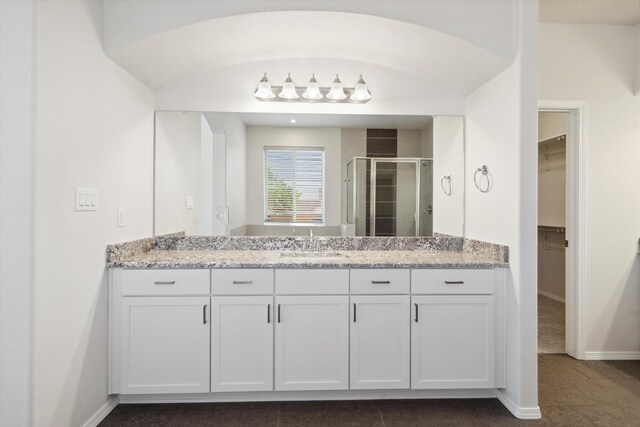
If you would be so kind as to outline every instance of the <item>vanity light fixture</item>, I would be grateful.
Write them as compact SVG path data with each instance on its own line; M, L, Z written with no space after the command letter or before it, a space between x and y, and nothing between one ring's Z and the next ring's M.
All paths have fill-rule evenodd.
M291 77L291 74L289 73L280 92L277 97L287 100L292 100L300 98L297 92L296 88Z
M338 75L336 73L336 77L333 82L329 91L326 96L328 99L336 101L346 99L347 96L344 91L344 88Z
M350 98L357 101L367 101L371 99L371 95L364 80L363 79L361 74L356 84L353 92Z
M259 99L272 99L276 97L269 82L265 71L263 76L259 82L257 87L254 93L254 96Z
M271 86L267 78L266 72L264 73L253 95L260 101L265 102L309 102L332 103L367 103L372 97L366 83L361 74L357 81L355 87L349 88L344 87L337 73L330 87L321 87L318 82L314 73L305 87L296 87L289 72L282 86Z
M305 99L314 100L318 100L323 98L323 94L321 93L319 84L318 84L314 74L313 74L307 85L306 89L302 95Z

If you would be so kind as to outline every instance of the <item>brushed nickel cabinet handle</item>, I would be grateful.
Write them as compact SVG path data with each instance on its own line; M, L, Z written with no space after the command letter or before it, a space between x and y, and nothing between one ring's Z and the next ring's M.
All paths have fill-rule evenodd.
M206 304L204 305L203 306L203 324L207 324L207 313L206 315L207 304Z
M278 304L277 309L277 322L280 323L281 321L281 317L280 312L281 312L280 308L280 304Z
M379 281L372 280L371 283L374 284L390 284L391 282L389 280Z
M267 323L271 323L271 304L268 304L267 308Z
M245 284L249 285L253 283L251 280L247 281L237 281L235 280L231 283L236 284Z
M176 283L175 281L155 281L154 284L157 285L172 285Z
M445 284L454 285L459 285L464 284L464 281L446 281L445 279Z
M356 323L357 321L357 308L356 303L353 303L353 322Z
M415 307L415 318L414 320L417 324L418 320L419 307L417 303L414 303Z

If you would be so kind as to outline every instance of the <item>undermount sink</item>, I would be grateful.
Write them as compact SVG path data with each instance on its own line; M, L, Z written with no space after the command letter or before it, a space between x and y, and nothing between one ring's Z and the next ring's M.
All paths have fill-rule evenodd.
M281 257L294 258L348 258L347 254L340 252L296 252L292 251L290 252L281 252L280 255Z

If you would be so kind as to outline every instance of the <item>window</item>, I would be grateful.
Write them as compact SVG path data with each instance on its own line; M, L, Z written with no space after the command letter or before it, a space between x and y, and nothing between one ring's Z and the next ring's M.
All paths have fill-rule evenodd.
M264 220L265 224L313 224L324 225L324 150L320 148L294 147L264 147Z

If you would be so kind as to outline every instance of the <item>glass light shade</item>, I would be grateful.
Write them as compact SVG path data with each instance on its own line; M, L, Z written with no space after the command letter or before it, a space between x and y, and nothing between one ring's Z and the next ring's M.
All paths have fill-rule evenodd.
M297 94L295 86L289 72L289 74L283 85L281 92L277 95L281 98L290 100L293 99L298 99L299 95Z
M259 99L271 99L275 98L275 94L273 92L270 84L265 73L260 81L256 90L254 93L254 96Z
M347 96L344 91L343 86L337 74L336 78L332 84L329 91L326 96L328 99L335 100L344 100Z
M351 100L358 101L367 101L371 99L371 95L364 80L363 79L361 74L359 79L355 86L354 90L350 98Z
M308 83L306 89L302 95L306 99L314 100L318 100L323 98L319 85L316 79L314 74Z

